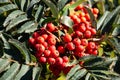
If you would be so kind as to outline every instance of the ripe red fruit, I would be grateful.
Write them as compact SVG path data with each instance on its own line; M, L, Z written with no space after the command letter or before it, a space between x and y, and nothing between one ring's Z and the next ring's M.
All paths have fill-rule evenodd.
M90 21L90 17L88 13L84 15L86 16L85 17L87 21Z
M45 50L44 52L44 56L47 57L49 57L51 55L51 51L49 50Z
M54 50L53 52L52 50L51 57L55 58L59 57L59 52L56 50Z
M33 38L36 38L40 36L41 35L37 32L34 32L32 35Z
M48 47L48 50L52 51L50 52L53 53L56 49L57 48L53 45L52 45Z
M92 54L95 55L99 54L98 53L98 50L94 50Z
M65 50L63 46L58 46L57 51L58 49L59 53L64 53Z
M95 46L95 42L89 42L87 48L90 49L95 49L96 45Z
M75 33L78 37L82 37L83 35L83 33L79 31L75 31Z
M92 35L95 35L96 33L96 29L92 28L90 30Z
M84 37L89 38L90 38L92 34L91 35L91 31L87 30L84 32Z
M75 49L75 45L71 42L69 42L66 44L66 48L69 50L74 50Z
M43 42L42 45L46 48L48 48L48 43L47 42Z
M83 52L85 48L84 47L83 45L80 45L76 46L76 51L79 52Z
M88 45L88 40L86 39L81 39L81 45L86 46Z
M76 46L77 46L81 44L81 40L79 38L75 38L74 37L73 42L75 45Z
M44 52L45 48L42 44L37 44L36 43L35 48L38 52Z
M55 29L55 25L54 27L53 23L47 23L46 29L51 32L53 32Z
M71 35L67 33L63 36L64 43L65 42L70 42L72 39Z
M83 9L83 5L78 5L75 9L75 10L79 10Z
M54 38L49 38L47 42L48 42L49 45L55 45L56 43L56 39Z
M61 65L63 63L63 59L61 57L57 57L56 60L56 65Z
M37 39L37 43L41 44L45 41L43 37L42 36L38 36L40 37L37 37L36 41Z
M80 25L78 29L79 31L84 32L86 31L86 29L85 25Z
M29 41L28 41L31 47L33 47L35 44L36 43L34 38L29 38Z
M81 21L82 22L86 22L86 18L84 17L80 17Z
M100 11L96 8L93 8L92 10L94 14L98 14L99 12Z
M46 58L42 56L39 58L39 62L42 63L46 63Z
M65 63L69 62L69 58L67 56L63 56L63 62L65 62Z
M42 34L41 36L45 39L43 40L47 40L48 36L47 34Z
M55 58L50 58L52 57L48 58L47 62L49 63L47 64L52 64L50 65L55 64Z

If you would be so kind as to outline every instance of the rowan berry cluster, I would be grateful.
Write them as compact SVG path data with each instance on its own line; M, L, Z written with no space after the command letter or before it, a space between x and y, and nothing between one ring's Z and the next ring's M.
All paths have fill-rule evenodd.
M52 23L51 22L47 23L45 27L40 29L39 31L34 32L32 36L29 40L29 43L31 47L35 50L35 55L39 62L44 64L48 63L49 64L49 68L53 73L54 75L58 76L61 72L62 71L66 74L71 68L73 66L67 66L68 61L69 63L69 58L67 58L71 55L73 55L77 58L80 58L84 56L91 55L97 55L98 51L97 52L98 44L90 39L93 38L96 34L96 30L92 25L89 14L83 5L79 5L74 9L73 13L69 15L69 16L74 23L73 27L73 32L70 34L64 25L61 24L60 23L60 27L62 25L63 28L61 29L66 31L64 35L60 36L60 41L57 41L57 36L54 35L54 32L57 32L59 28L59 26L56 26ZM97 8L92 8L91 10L95 17L96 19L99 12Z

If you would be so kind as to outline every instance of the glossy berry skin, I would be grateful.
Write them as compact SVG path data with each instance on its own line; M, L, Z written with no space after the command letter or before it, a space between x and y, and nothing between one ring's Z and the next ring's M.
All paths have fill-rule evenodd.
M81 32L85 32L86 30L86 29L85 25L80 25L79 28L80 33Z
M67 32L63 37L64 42L70 42L72 39L71 34L70 36Z
M46 50L43 52L45 57L49 57L51 55L51 51L50 50Z
M62 65L63 61L64 60L60 57L57 57L56 60L56 65Z
M81 40L79 38L75 38L74 37L73 42L75 45L76 46L77 46L81 44Z
M88 45L88 40L86 39L81 39L81 45L86 46Z
M50 58L52 57L48 58L47 62L49 63L47 64L52 64L50 65L55 64L55 58Z
M33 47L35 44L36 43L34 38L29 38L29 41L28 41L31 47Z
M48 36L47 34L42 34L41 36L45 39L43 40L47 40Z
M58 46L57 51L58 49L59 53L64 53L65 51L64 47L62 46Z
M47 42L48 42L49 45L55 45L56 43L56 39L54 38L49 38Z
M92 35L95 35L97 33L96 30L97 29L91 28L90 30Z
M75 45L71 42L70 42L66 44L66 48L69 50L74 50L75 49Z
M39 60L40 63L46 63L46 58L44 57L40 57Z
M96 46L94 42L89 42L87 48L90 49L94 49Z
M51 57L55 58L59 57L59 52L56 50L54 50L53 52L52 50Z
M93 35L92 34L91 31L87 30L86 30L84 34L84 37L89 38Z
M76 47L76 51L79 52L85 51L83 50L85 49L83 45L79 45L77 46Z
M35 47L36 50L40 52L44 52L45 48L42 44L36 44Z
M41 35L37 32L34 32L32 36L34 38L36 38L40 36Z
M53 45L52 45L48 47L48 50L52 51L50 52L53 53L56 49L57 48Z
M54 27L53 23L47 23L46 29L51 32L53 32L55 29L55 25Z
M69 63L69 58L67 56L63 56L62 60L63 58L63 62L67 63L68 61Z
M37 43L41 44L45 41L43 37L39 36L38 38L37 36Z

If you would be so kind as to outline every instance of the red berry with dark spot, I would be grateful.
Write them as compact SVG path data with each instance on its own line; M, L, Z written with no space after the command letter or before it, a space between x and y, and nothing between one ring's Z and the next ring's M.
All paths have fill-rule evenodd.
M62 46L58 46L57 51L58 49L59 53L64 53L65 51L64 47Z
M86 39L81 39L81 45L86 46L88 45L88 40Z
M45 41L43 37L39 36L38 38L37 36L37 43L41 44Z

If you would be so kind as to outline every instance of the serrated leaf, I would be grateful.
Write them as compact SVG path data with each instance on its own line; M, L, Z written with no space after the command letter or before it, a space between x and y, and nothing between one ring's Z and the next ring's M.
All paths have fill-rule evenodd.
M58 12L59 12L54 3L53 3L49 0L42 0L49 8L50 6L50 9L54 18L58 18Z
M10 61L6 59L1 59L0 57L0 73L5 70L5 69L11 62Z
M7 69L9 70L5 72L0 79L1 80L13 80L13 78L16 74L19 69L20 65L21 64L16 63L13 63L9 69Z
M24 76L27 72L29 70L29 66L27 65L22 64L22 65L19 71L15 77L14 80L21 80L22 76Z
M17 31L19 33L23 33L24 32L29 28L31 28L31 26L35 25L34 21L29 21L27 22L20 27Z
M97 24L97 30L99 30L103 24L103 23L110 12L108 11L106 11L98 21Z
M76 65L76 66L72 68L69 72L66 77L66 80L69 80L76 72L77 71L81 68L80 65Z
M82 70L78 70L69 80L78 80L84 76L87 72L87 70L85 69L80 69Z
M112 25L117 15L118 13L119 15L120 10L120 6L119 6L109 14L105 20L102 27L101 28L102 34L109 33L111 31L112 27L111 25Z
M23 22L28 20L27 15L21 15L12 20L8 26L6 27L6 31L8 31L17 25Z
M18 16L23 14L25 13L19 10L14 10L16 11L11 12L5 20L3 24L5 26L7 26L11 20L16 18Z
M70 28L72 28L73 24L73 22L70 17L66 16L62 16L61 21L61 23L65 25Z
M88 72L85 77L85 80L89 80L89 79L91 76L90 72L89 74Z
M93 75L103 80L111 80L111 78L104 75L94 74Z
M89 9L91 8L86 7L85 8L90 16L90 20L92 24L92 27L97 28L97 23L95 18L91 10Z
M42 16L44 10L44 6L43 5L39 5L39 6L35 15L35 21L38 22L39 22Z
M58 1L57 6L59 9L60 10L64 7L69 0L59 0L59 3Z
M28 50L25 45L18 41L14 39L10 39L12 40L9 40L9 43L16 47L20 52L23 56L25 60L26 64L29 64L31 60L29 51Z
M8 5L1 6L0 9L0 14L2 14L2 13L10 10L17 9L17 6L13 4L6 4Z
M41 73L41 69L42 71L41 67L34 67L33 69L32 80L39 80L40 75Z

